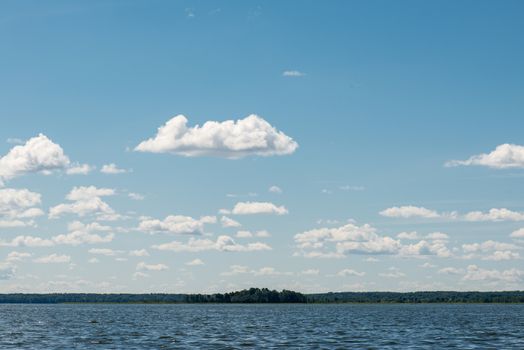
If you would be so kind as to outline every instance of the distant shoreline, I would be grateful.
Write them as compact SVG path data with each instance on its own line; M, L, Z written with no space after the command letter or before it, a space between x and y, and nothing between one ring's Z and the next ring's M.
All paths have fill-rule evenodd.
M305 294L287 290L277 291L264 288L252 288L229 293L203 294L185 294L151 293L136 294L132 293L18 293L0 294L0 304L205 304L296 304L421 304L425 303L434 304L468 304L472 303L495 304L519 304L524 303L524 291L497 291L483 292L469 291L465 292L449 291L401 292L336 292Z

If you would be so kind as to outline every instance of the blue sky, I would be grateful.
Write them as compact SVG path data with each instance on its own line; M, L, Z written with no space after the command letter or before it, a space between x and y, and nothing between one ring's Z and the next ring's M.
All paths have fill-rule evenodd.
M495 290L524 288L524 202L523 94L524 88L523 4L518 1L400 1L264 1L4 1L0 6L0 141L0 291L45 291L215 292L251 287L289 288L306 292L350 290ZM149 147L137 147L151 138Z

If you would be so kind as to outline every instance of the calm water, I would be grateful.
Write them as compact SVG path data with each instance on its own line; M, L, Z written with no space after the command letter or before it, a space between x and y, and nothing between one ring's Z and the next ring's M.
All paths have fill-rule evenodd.
M440 349L445 348L468 349L524 349L524 305L205 305L0 305L0 349L178 349L182 348L205 349L275 348L290 349L345 349L349 348L388 349Z

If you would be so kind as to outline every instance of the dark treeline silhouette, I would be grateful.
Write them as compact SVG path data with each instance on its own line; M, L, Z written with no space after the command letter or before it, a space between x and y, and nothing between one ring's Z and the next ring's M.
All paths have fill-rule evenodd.
M524 291L481 292L466 292L444 291L429 291L427 292L411 292L407 293L393 292L345 292L329 293L311 294L307 295L308 302L317 303L524 303Z
M49 304L72 303L153 303L157 304L168 303L524 303L524 291L490 292L464 292L444 291L403 293L391 292L345 292L310 294L304 294L287 290L278 291L265 288L250 288L250 289L228 293L206 294L163 294L159 293L147 294L112 294L78 293L26 294L19 293L7 294L0 294L0 303L30 303Z

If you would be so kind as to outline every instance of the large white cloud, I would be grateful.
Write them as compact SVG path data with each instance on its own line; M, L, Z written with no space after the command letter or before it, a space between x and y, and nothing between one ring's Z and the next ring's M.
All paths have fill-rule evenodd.
M370 254L393 255L404 257L416 257L432 255L440 257L447 257L451 256L451 252L447 247L447 235L440 233L429 234L425 239L416 243L403 245L400 240L387 236L378 235L375 228L367 224L361 226L351 223L339 227L333 228L322 228L310 230L295 235L294 238L298 251L295 255L313 258L340 258L350 254Z
M237 215L263 214L272 214L283 215L288 214L288 210L283 206L278 206L272 203L268 202L238 202L234 207L231 213Z
M68 167L70 163L69 158L64 153L63 149L57 144L52 141L45 135L41 134L28 140L25 144L15 146L4 156L0 160L0 184L6 181L28 173L41 172L46 172L60 169L64 169Z
M160 153L170 153L189 157L200 156L216 156L234 159L252 155L266 156L291 154L297 149L298 145L292 138L279 131L259 116L253 115L236 121L230 120L221 122L211 121L206 122L201 126L187 127L187 117L178 115L159 128L156 136L142 142L136 147L134 151Z
M80 186L82 187L74 187L66 197L72 203L65 203L49 208L49 218L57 218L65 214L75 214L81 217L91 214L98 215L100 220L106 220L118 217L113 209L99 197L107 196L111 196L115 194L114 189L104 188L97 188L93 186L86 187Z
M153 249L178 252L196 252L216 250L218 251L239 252L247 252L254 251L271 250L270 246L264 243L258 242L242 245L235 242L232 237L225 235L220 235L216 241L209 239L196 239L192 238L186 243L176 241L152 246Z
M149 233L156 233L163 232L175 234L200 234L204 233L204 225L209 224L216 223L216 217L212 216L206 216L196 219L188 216L176 215L169 215L164 220L152 219L144 219L139 224L138 230Z
M524 146L512 144L501 144L494 149L491 153L475 155L466 160L453 160L446 163L446 166L468 166L475 165L501 169L510 168L524 168Z

